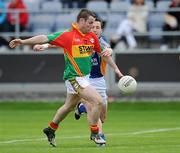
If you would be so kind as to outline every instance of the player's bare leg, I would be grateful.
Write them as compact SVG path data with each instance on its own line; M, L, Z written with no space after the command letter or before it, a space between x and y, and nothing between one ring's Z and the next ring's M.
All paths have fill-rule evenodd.
M102 111L101 110L100 118L103 124L105 122L107 111L107 104L103 104Z
M91 104L91 108L89 122L90 125L94 125L97 124L98 120L100 116L100 113L102 109L102 99L98 92L92 87L91 86L87 86L86 88L81 91L80 96L82 98L86 100L86 102Z
M87 113L87 122L88 120L88 123L91 118L90 114L91 116L91 109L92 107L90 103L86 102L85 102L83 103L86 109ZM100 130L100 129L99 128L99 130Z
M79 117L78 120L82 114L83 113L87 113L87 120L89 121L91 118L90 113L91 115L91 107L92 109L91 103L89 103L83 99L81 99L81 101L78 105L77 107L76 105L76 108L75 113L77 118L77 116ZM105 140L105 135L103 133L103 123L105 122L107 111L107 102L105 103L103 103L103 105L99 120L98 121L99 133L101 137Z
M105 122L107 111L107 105L108 107L107 101L105 104L104 102L102 109L99 120L98 121L99 133L100 137L104 139L105 141L106 139L106 138L103 132L103 123ZM89 120L90 116L89 116L91 109L91 104L90 104L86 102L84 102L84 105L86 109L87 113L87 120Z
M70 111L74 110L74 108L77 104L80 99L78 95L76 94L67 94L67 97L64 105L58 109L52 121L53 121L53 122L58 124L60 122L67 116Z
M106 140L105 136L103 132L103 124L105 121L107 113L107 108L108 104L106 103L107 104L103 104L102 110L100 115L100 119L98 123L100 136L105 140Z
M106 142L105 135L104 137L103 130L103 126L102 128L103 125L101 119L99 118L97 125L99 129L98 137L101 139L102 139ZM87 118L88 122L91 117L90 115L91 113L91 106L92 108L91 104L90 104L86 102L84 102L84 105L86 109L87 113ZM106 143L102 143L103 144L98 144L98 146L105 146ZM92 134L90 138L92 141Z
M105 137L103 133L103 123L105 122L107 111L107 105L105 104L104 103L102 109L99 120L98 121L99 132L100 136L102 136L103 139L105 139ZM87 120L89 120L90 116L89 115L91 111L91 104L85 102L84 105L86 109L87 113Z
M45 128L43 131L46 135L51 146L52 145L54 147L56 146L55 137L55 131L57 130L58 126L59 123L67 116L70 111L72 111L77 104L79 100L79 96L76 94L67 94L67 97L64 105L58 109L53 119L48 128Z
M98 124L98 121L100 117L100 113L102 109L102 99L98 92L92 87L91 86L87 86L86 88L81 91L80 96L82 98L86 100L86 103L90 103L91 105L91 111L89 111L88 116L89 114L88 119L88 121L90 126L91 132L91 140L92 140L97 144L99 145L107 143L106 142L106 141L100 138L99 135L99 128L97 124Z

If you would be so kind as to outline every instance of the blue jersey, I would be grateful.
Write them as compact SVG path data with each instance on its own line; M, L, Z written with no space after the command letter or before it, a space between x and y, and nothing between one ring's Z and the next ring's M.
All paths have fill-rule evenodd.
M92 56L91 63L92 61L92 66L90 74L90 78L98 78L104 76L106 71L106 62L99 56L97 52L95 52ZM104 36L100 36L99 40L100 44L103 48L107 47L109 48L110 46L107 42Z

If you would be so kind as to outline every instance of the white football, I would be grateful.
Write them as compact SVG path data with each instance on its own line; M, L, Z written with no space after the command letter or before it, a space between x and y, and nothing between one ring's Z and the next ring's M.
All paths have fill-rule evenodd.
M137 88L137 83L135 79L131 76L127 75L126 75L122 77L121 78L118 83L118 86L120 90L123 94L130 94L135 92Z

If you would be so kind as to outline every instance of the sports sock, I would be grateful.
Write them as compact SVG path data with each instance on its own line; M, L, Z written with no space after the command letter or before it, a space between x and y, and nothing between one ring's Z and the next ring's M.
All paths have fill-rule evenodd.
M78 107L80 108L78 108L79 110L80 115L82 113L87 113L86 109L83 103L80 103Z
M104 134L103 133L99 133L100 137L104 139L105 141L106 139L106 138Z
M58 129L58 124L54 123L55 122L50 122L49 125L50 128L55 131Z
M99 127L96 125L91 125L90 127L91 133L96 134L98 134L99 130Z

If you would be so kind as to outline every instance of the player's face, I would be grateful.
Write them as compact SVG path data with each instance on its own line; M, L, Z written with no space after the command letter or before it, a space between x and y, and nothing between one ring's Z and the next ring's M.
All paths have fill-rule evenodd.
M102 32L101 23L98 21L94 21L93 26L91 31L95 33L97 36L98 38L100 36Z
M90 18L86 19L88 20L82 19L81 24L82 25L81 30L83 33L87 33L90 32L93 26L93 24L95 20L95 18L91 16L88 17Z

